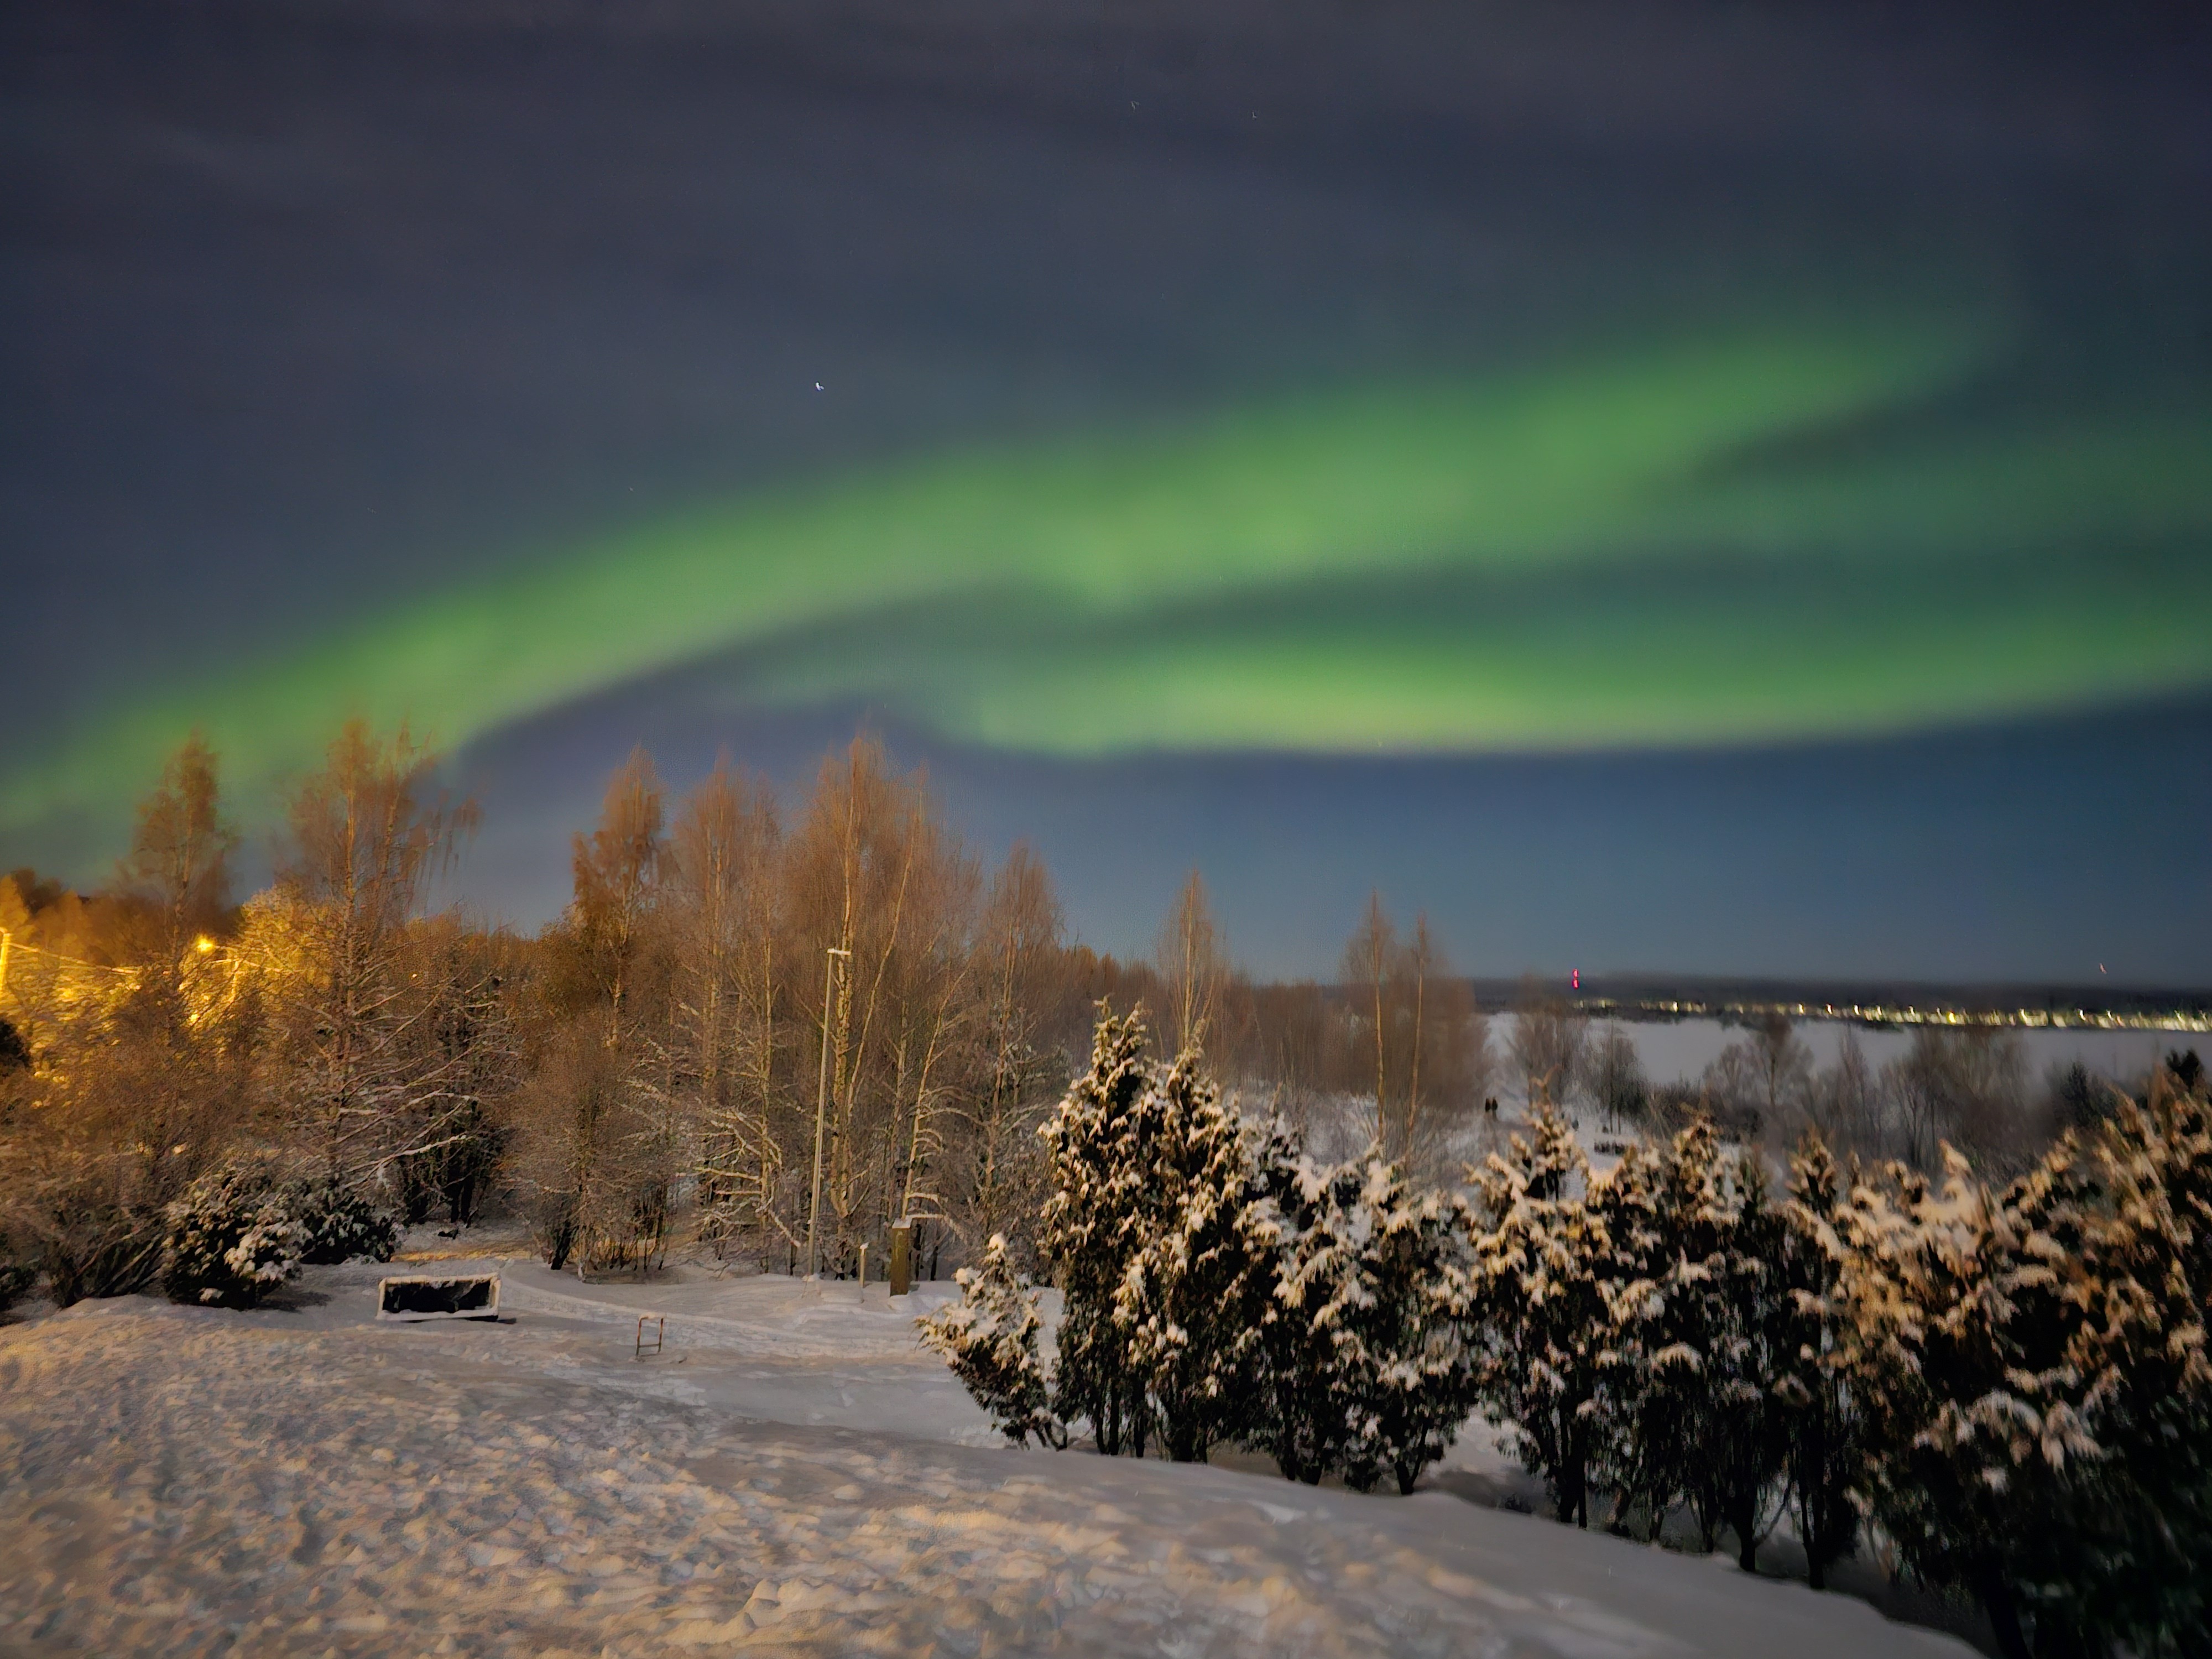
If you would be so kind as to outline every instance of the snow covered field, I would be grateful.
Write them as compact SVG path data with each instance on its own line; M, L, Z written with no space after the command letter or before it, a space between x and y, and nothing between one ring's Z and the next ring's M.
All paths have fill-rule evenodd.
M0 1652L13 1654L996 1654L1714 1655L1970 1654L1955 1639L1888 1623L1862 1603L1425 1492L1409 1499L1302 1488L1266 1474L1006 1449L911 1330L929 1298L754 1277L602 1287L505 1261L502 1323L375 1324L373 1267L310 1269L287 1307L237 1315L137 1299L89 1304L0 1328ZM670 1315L665 1354L632 1358L636 1311Z

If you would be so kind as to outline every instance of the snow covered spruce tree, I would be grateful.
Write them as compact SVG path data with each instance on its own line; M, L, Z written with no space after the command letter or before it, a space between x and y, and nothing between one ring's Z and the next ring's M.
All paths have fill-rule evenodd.
M1126 1340L1127 1363L1147 1395L1167 1455L1176 1462L1205 1462L1211 1445L1249 1426L1258 1395L1261 1322L1267 1289L1267 1233L1251 1187L1247 1132L1203 1069L1196 1050L1186 1049L1152 1091L1149 1109L1134 1116L1135 1143L1125 1150L1147 1176L1133 1206L1132 1253L1113 1298L1112 1323Z
M1735 1533L1740 1565L1751 1571L1757 1545L1778 1515L1786 1461L1787 1417L1778 1389L1787 1340L1785 1304L1772 1263L1779 1249L1780 1219L1768 1202L1765 1168L1748 1152L1725 1158L1711 1122L1702 1118L1683 1130L1653 1163L1632 1156L1593 1188L1590 1203L1603 1221L1618 1274L1612 1301L1616 1335L1607 1362L1607 1415L1617 1426L1609 1439L1623 1501L1616 1522L1633 1497L1645 1499L1653 1534L1674 1501L1686 1500L1708 1552L1726 1528Z
M1312 1485L1343 1464L1353 1410L1340 1355L1349 1307L1358 1293L1358 1228L1354 1222L1361 1185L1355 1164L1317 1164L1306 1156L1297 1138L1279 1122L1271 1126L1259 1146L1256 1172L1271 1234L1272 1284L1260 1331L1265 1355L1263 1408L1253 1434L1255 1444L1274 1458L1284 1478Z
M1560 1521L1587 1527L1591 1476L1603 1453L1601 1393L1613 1332L1613 1243L1602 1218L1586 1201L1589 1168L1564 1115L1546 1101L1535 1109L1534 1143L1515 1135L1506 1155L1492 1155L1485 1169L1475 1172L1481 1224L1473 1228L1470 1292L1484 1313L1475 1376L1475 1394L1494 1421L1510 1427L1525 1467L1543 1477Z
M1015 1277L998 1241L980 1270L962 1273L963 1303L933 1320L927 1335L1011 1437L1064 1445L1067 1425L1088 1421L1098 1452L1142 1456L1156 1443L1175 1461L1203 1462L1212 1443L1247 1429L1258 1408L1261 1382L1261 1328L1273 1235L1254 1184L1248 1134L1191 1051L1163 1074L1147 1058L1141 1012L1117 1018L1102 1007L1089 1071L1076 1080L1040 1133L1047 1145L1050 1193L1039 1221L1038 1249L1063 1291L1054 1374L1048 1385L1036 1363L1036 1294Z
M1606 1307L1596 1370L1601 1389L1585 1411L1590 1419L1591 1480L1613 1492L1609 1529L1631 1534L1640 1514L1647 1537L1656 1538L1668 1513L1681 1498L1694 1455L1695 1426L1688 1408L1701 1384L1692 1357L1700 1351L1682 1337L1704 1307L1674 1290L1680 1259L1691 1246L1680 1235L1679 1203L1662 1217L1662 1186L1679 1161L1632 1139L1611 1172L1588 1177L1583 1205L1595 1221L1587 1236L1595 1258L1588 1264Z
M1089 1070L1077 1079L1039 1132L1047 1147L1049 1195L1040 1218L1037 1244L1064 1296L1052 1389L1053 1410L1063 1423L1088 1420L1099 1453L1143 1455L1152 1419L1146 1380L1129 1350L1126 1328L1116 1319L1115 1293L1145 1243L1147 1174L1143 1150L1158 1139L1152 1121L1158 1105L1153 1071L1145 1054L1146 1032L1139 1012L1117 1018L1102 1006Z
M2018 1657L2107 1653L2122 1642L2140 1654L2203 1655L2209 1613L2204 1562L2212 1547L2212 1364L2206 1352L2206 1309L2212 1304L2212 1118L2203 1098L2159 1079L2147 1103L2124 1103L2087 1144L2069 1134L2010 1187L1993 1192L1954 1152L1942 1191L1894 1167L1887 1189L1862 1186L1839 1212L1840 1288L1848 1306L1850 1379L1868 1424L1867 1496L1917 1577L1972 1589L1987 1607L2004 1651Z
M1315 1481L1334 1468L1363 1491L1389 1477L1407 1492L1443 1449L1473 1401L1465 1212L1454 1200L1410 1189L1402 1170L1375 1150L1341 1167L1316 1168L1279 1127L1262 1136L1245 1127L1191 1050L1164 1072L1146 1059L1142 1017L1101 1012L1091 1064L1041 1132L1048 1146L1050 1188L1037 1243L1064 1295L1054 1373L1048 1382L1038 1364L1039 1295L1014 1273L1000 1241L962 1279L963 1300L926 1322L925 1333L1011 1439L1064 1445L1069 1425L1087 1421L1098 1451L1139 1455L1154 1444L1174 1461L1202 1462L1213 1444L1238 1437L1273 1452L1286 1476Z
M1841 1178L1833 1157L1818 1134L1809 1134L1790 1162L1778 1261L1784 1337L1778 1393L1785 1413L1790 1505L1798 1538L1806 1550L1810 1587L1824 1589L1827 1566L1851 1553L1860 1520L1851 1494L1861 1480L1863 1457L1858 1417L1850 1386L1838 1322L1847 1316L1838 1292L1840 1249L1835 1230L1836 1213L1843 1197Z
M944 1356L954 1373L1012 1443L1066 1447L1066 1427L1051 1413L1039 1349L1041 1292L1023 1280L1013 1267L1004 1235L993 1235L979 1265L960 1269L956 1276L963 1297L920 1321L924 1344Z
M2076 1340L2077 1364L2094 1366L2100 1382L2089 1402L2089 1422L2100 1447L2088 1547L2081 1552L2074 1616L2091 1640L2124 1638L2143 1656L2212 1654L2212 1365L2206 1328L2212 1304L2212 1116L2199 1081L2190 1090L2161 1072L2143 1106L2126 1102L2098 1129L2089 1151L2100 1200L2087 1269L2096 1295Z
M1864 1483L1874 1512L1917 1578L1972 1589L1989 1612L2001 1647L2014 1659L2099 1651L2087 1638L2096 1609L2087 1590L2115 1528L2099 1523L2116 1496L2107 1449L2095 1436L2096 1418L2124 1386L2114 1369L2124 1355L2098 1328L2112 1299L2134 1300L2127 1287L2099 1283L2094 1200L2071 1144L2063 1142L2024 1177L2000 1193L1978 1182L1962 1156L1947 1147L1948 1172L1942 1188L1895 1164L1885 1186L1859 1186L1838 1216L1850 1386L1864 1419L1869 1453Z
M1043 1127L1051 1190L1038 1225L1037 1248L1059 1282L1063 1300L1054 1376L1048 1385L1037 1360L1037 1294L1018 1279L998 1238L980 1268L960 1274L962 1302L931 1320L925 1333L1009 1437L1064 1446L1068 1425L1088 1421L1098 1451L1140 1456L1154 1443L1178 1462L1202 1462L1213 1443L1250 1426L1261 1394L1261 1328L1273 1234L1255 1184L1249 1136L1193 1051L1182 1054L1164 1075L1146 1057L1144 1019L1137 1011L1118 1018L1102 1006L1090 1061Z
M1387 1475L1409 1494L1425 1469L1443 1455L1474 1403L1474 1358L1466 1331L1474 1297L1468 1271L1465 1215L1460 1203L1440 1194L1413 1190L1401 1164L1383 1158L1378 1146L1362 1161L1359 1206L1366 1224L1359 1259L1366 1292L1349 1319L1365 1387L1353 1396L1352 1431L1346 1461L1346 1480L1356 1490L1367 1491Z
M1266 1362L1265 1412L1253 1435L1288 1478L1312 1484L1338 1468L1356 1490L1370 1490L1387 1474L1410 1492L1422 1471L1443 1454L1473 1401L1474 1358L1465 1329L1469 1302L1464 1216L1450 1199L1410 1190L1401 1169L1372 1146L1363 1158L1334 1166L1316 1166L1279 1128L1268 1135L1258 1167L1274 1239L1269 1301L1261 1328Z
M1739 1565L1747 1572L1755 1570L1757 1547L1782 1514L1785 1499L1791 1419L1782 1390L1798 1330L1778 1266L1784 1236L1783 1217L1772 1200L1765 1165L1747 1147L1718 1164L1714 1186L1720 1238L1706 1288L1714 1314L1704 1365L1702 1456L1691 1471L1686 1491L1704 1540L1710 1550L1724 1525L1735 1537Z

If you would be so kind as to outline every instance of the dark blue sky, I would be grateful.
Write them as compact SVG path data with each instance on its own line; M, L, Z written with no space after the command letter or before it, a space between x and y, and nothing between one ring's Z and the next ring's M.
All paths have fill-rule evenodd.
M125 826L111 802L52 785L136 708L190 722L225 673L315 652L360 619L436 609L459 584L513 578L702 506L957 450L1088 435L1345 386L1491 374L1749 317L1970 315L2001 337L1962 379L1763 445L1761 465L1965 477L2027 516L1945 590L1943 628L1914 631L1917 571L1871 514L1834 538L1796 507L1788 531L1838 562L1817 582L1702 551L1687 580L1649 574L1653 637L1709 660L1723 588L1820 641L1839 568L1885 592L1875 655L1845 665L1943 692L1891 735L1852 736L1805 714L1814 683L1771 689L1778 716L1737 748L1696 739L1347 756L1343 742L1045 753L943 714L967 644L948 640L922 694L811 666L818 694L766 693L757 647L666 656L473 726L457 768L488 808L465 888L504 916L534 923L562 901L567 841L633 741L685 781L721 746L788 781L866 717L936 777L948 811L992 851L1024 836L1046 854L1085 939L1141 949L1186 868L1205 872L1242 954L1261 972L1327 973L1370 884L1404 914L1426 908L1462 967L1754 972L2212 981L2212 674L2200 611L2212 562L2192 467L2212 402L2212 29L2189 9L2041 5L1361 4L534 4L173 0L98 8L33 0L0 15L1 540L10 620L0 769L15 772L0 854L96 878ZM2063 597L1947 678L1923 659L1972 638L1974 582L1998 611L2014 561ZM1195 637L1276 608L1334 604L1307 591L1164 615ZM2093 450L2065 526L2036 540L2038 488ZM2069 666L2040 701L2014 696L2022 653ZM1567 588L1529 611L1557 632ZM1373 602L1418 613L1437 589ZM1366 640L1387 669L1394 622Z

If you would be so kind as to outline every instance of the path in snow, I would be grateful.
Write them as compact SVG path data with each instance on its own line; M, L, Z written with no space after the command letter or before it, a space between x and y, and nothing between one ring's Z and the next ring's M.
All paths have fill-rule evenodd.
M1727 1656L1970 1652L1951 1639L1887 1623L1861 1603L1425 1493L1407 1500L1304 1489L1261 1475L988 1446L988 1426L879 1294L774 1281L587 1288L508 1263L509 1324L374 1325L371 1269L311 1271L301 1310L235 1315L135 1299L91 1304L0 1329L0 1651L197 1654L974 1654ZM630 1358L635 1304L674 1313L664 1360Z

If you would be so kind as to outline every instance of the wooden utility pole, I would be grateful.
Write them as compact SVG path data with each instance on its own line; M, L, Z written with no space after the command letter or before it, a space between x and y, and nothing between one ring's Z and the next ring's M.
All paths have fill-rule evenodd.
M840 957L850 957L849 950L830 946L825 952L825 985L822 1014L822 1044L813 1152L812 1176L808 1235L809 1279L819 1277L818 1229L829 1081L829 1060L832 996L836 961Z

